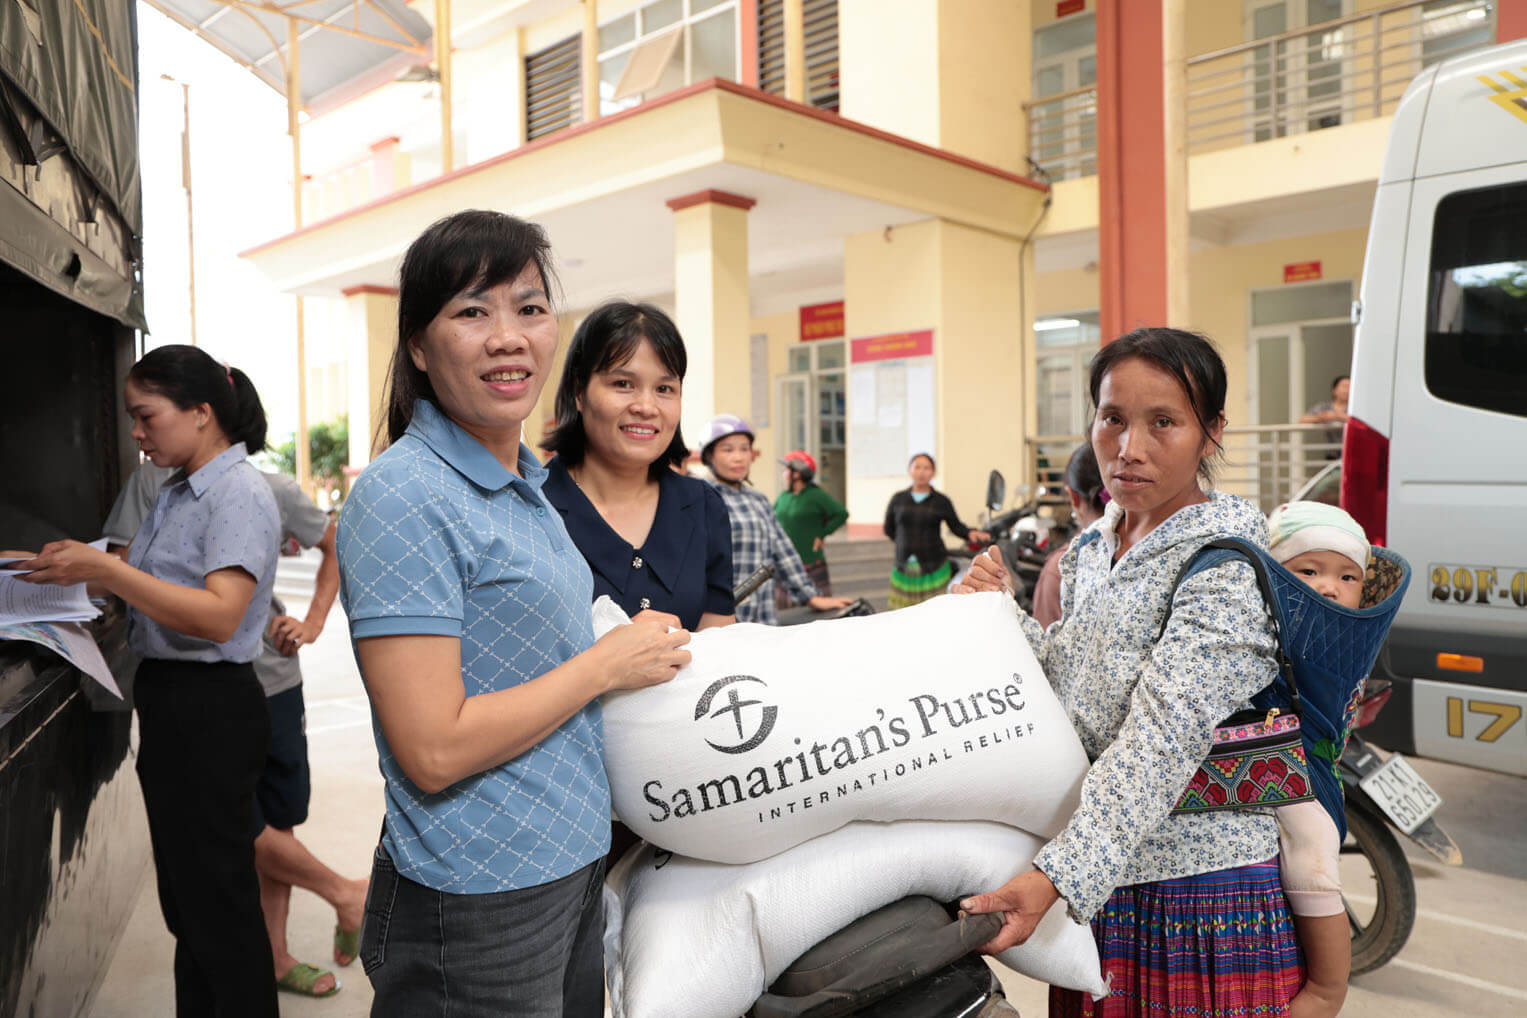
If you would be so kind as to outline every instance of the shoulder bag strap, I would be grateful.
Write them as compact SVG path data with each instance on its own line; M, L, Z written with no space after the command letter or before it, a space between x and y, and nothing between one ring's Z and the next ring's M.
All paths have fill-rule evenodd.
M1253 568L1268 616L1272 623L1275 639L1275 661L1292 698L1294 713L1302 712L1302 706L1292 664L1284 647L1282 629L1271 582L1261 551L1257 546L1241 538L1227 537L1208 542L1183 563L1172 583L1167 610L1161 622L1156 639L1158 643L1164 634L1171 617L1177 591L1181 583L1190 576L1240 555Z

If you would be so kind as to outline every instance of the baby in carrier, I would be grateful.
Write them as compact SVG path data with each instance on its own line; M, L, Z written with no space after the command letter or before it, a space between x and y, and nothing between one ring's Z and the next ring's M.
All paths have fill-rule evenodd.
M1318 800L1279 807L1275 812L1280 826L1280 867L1282 879L1306 962L1307 983L1291 1004L1292 1018L1313 1018L1337 1015L1345 996L1351 963L1350 932L1341 896L1338 860L1342 837L1333 818ZM1354 611L1361 607L1365 575L1373 551L1362 529L1351 516L1339 508L1315 502L1294 502L1279 507L1269 518L1271 557L1320 595ZM1322 764L1312 759L1311 768Z

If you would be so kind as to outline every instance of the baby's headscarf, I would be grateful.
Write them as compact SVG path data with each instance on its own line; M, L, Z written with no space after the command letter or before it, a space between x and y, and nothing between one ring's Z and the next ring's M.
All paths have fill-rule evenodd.
M1269 550L1275 560L1283 563L1296 556L1313 551L1330 551L1344 556L1366 569L1371 558L1372 548L1362 528L1351 515L1338 507L1314 501L1297 501L1280 505L1269 517L1270 540Z

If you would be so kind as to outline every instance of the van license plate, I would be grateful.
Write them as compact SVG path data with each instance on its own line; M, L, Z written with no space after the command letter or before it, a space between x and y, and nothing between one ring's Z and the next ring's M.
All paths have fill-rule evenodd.
M1403 833L1408 835L1434 814L1442 802L1442 798L1409 764L1403 756L1395 753L1377 770L1362 780L1359 785L1375 802Z

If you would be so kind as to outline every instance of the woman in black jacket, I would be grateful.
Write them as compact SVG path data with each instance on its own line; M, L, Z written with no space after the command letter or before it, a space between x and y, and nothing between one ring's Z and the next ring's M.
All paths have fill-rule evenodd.
M889 607L895 609L918 603L944 592L954 575L944 547L940 524L946 525L960 539L990 540L986 532L969 528L961 522L949 498L931 487L936 465L930 453L917 453L909 461L908 471L913 485L893 495L888 505L883 530L895 543L895 563L891 576Z

